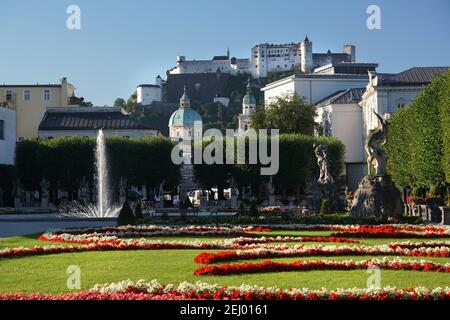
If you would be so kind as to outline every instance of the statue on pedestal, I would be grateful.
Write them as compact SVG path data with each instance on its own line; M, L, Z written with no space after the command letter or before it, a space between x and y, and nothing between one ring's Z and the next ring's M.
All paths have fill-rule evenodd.
M388 122L384 119L377 113L373 111L380 123L380 128L377 129L370 132L366 138L365 149L368 156L367 158L368 174L369 176L373 175L371 173L373 164L375 168L375 176L381 176L386 175L386 163L387 161L385 153L382 147L386 142L387 134Z
M50 185L48 181L44 178L45 179L42 179L40 183L41 191L41 208L44 209L48 209L49 187Z
M318 144L313 144L314 151L317 158L317 162L319 167L320 173L318 180L319 183L333 183L333 179L330 172L330 167L327 150L325 146L321 144L317 145Z
M386 155L382 147L386 142L387 137L388 121L384 119L377 113L373 111L380 123L380 127L370 132L366 139L365 148L367 156L368 175L362 179L355 194L350 211L350 216L355 217L378 216L402 216L404 209L401 194L389 176L386 171L386 164L387 160ZM375 175L372 174L372 164L375 168Z
M337 211L339 207L339 186L335 183L331 173L331 168L327 149L325 145L319 144L313 144L314 151L319 169L319 177L317 181L310 183L309 188L310 196L308 200L308 207L312 209L313 211L318 212L320 209L322 201L327 200L331 211Z

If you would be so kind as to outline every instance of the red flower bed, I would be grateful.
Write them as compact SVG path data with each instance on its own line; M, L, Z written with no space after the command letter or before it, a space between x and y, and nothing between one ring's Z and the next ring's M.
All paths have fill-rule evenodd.
M326 260L308 261L302 260L290 263L281 262L265 261L258 263L226 264L218 266L202 266L194 271L194 275L220 275L243 274L253 273L272 272L297 271L324 270L345 270L366 269L372 265L379 265L382 269L399 270L408 270L428 272L450 272L450 265L435 263L429 261L425 262L394 260L390 261L373 259L356 262L352 260L342 261Z
M362 242L357 240L339 237L323 237L317 236L319 237L291 237L281 238L275 237L265 238L267 237L261 238L250 238L252 239L244 238L242 240L238 240L234 243L241 246L247 244L267 243L276 242L283 242L281 243L290 242L322 242L345 243L352 243L357 244Z
M404 232L387 232L373 231L367 232L363 231L361 232L345 232L331 233L331 236L336 237L341 237L364 238L450 238L450 234L434 233L426 233Z
M403 290L394 288L374 289L342 289L328 290L324 289L316 290L292 288L288 289L256 287L252 288L244 287L213 287L206 289L202 284L190 286L189 289L176 288L166 291L162 289L150 292L140 287L130 286L122 291L116 292L99 292L94 290L58 295L52 295L36 293L28 294L22 293L0 294L0 300L407 300L450 300L450 292L449 288L426 289L422 288L411 288Z
M50 300L105 300L184 300L189 299L181 295L172 293L160 294L153 294L130 292L108 293L103 293L87 291L81 291L83 292L65 294L57 296L37 293L29 294L22 293L4 294L0 294L0 300Z
M282 248L278 249L270 249L262 251L258 250L226 251L216 252L218 253L202 252L194 258L194 262L201 264L210 264L228 261L261 259L280 258L294 257L333 256L404 256L427 257L450 257L450 251L447 249L441 249L427 250L427 247L421 247L410 250L405 250L398 246L392 246L390 252L381 246L379 248L361 247L337 247L332 249L321 246L315 247L306 247L291 249Z

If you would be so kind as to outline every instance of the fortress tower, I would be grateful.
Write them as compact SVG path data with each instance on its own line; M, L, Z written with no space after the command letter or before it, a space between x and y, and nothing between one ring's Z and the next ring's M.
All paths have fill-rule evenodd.
M310 42L307 36L306 36L304 40L300 45L301 59L300 65L301 71L305 73L309 73L312 71L313 67L313 59L312 46L312 42Z

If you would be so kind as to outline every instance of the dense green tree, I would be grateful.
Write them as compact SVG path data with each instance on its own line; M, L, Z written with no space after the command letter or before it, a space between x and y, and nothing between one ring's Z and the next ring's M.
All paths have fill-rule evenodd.
M135 110L137 106L137 92L135 91L128 99L126 104L125 107L124 107L126 111L131 112L135 111Z
M278 97L265 108L259 107L255 113L251 117L252 128L257 129L279 129L281 133L288 133L312 135L314 134L315 124L314 119L316 115L316 109L311 105L305 104L304 100L294 93L292 96Z
M114 102L113 106L115 107L119 107L124 108L126 107L126 101L122 98L118 97Z

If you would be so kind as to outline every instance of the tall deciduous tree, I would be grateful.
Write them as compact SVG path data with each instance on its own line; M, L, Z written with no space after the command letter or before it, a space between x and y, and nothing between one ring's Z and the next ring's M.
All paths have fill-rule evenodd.
M316 125L314 119L316 115L316 111L312 105L305 104L304 100L296 94L286 96L278 97L267 106L266 108L262 107L257 108L257 110L251 117L251 124L253 129L279 129L281 134L285 133L313 135L314 131Z
M114 105L112 106L117 107L125 108L126 106L126 101L122 98L118 97L120 98L118 98L114 101Z

